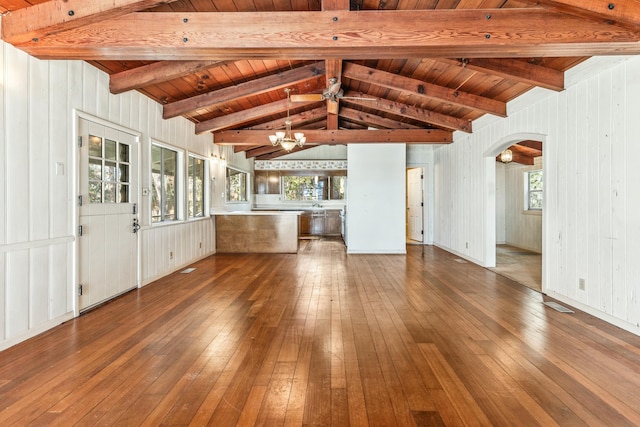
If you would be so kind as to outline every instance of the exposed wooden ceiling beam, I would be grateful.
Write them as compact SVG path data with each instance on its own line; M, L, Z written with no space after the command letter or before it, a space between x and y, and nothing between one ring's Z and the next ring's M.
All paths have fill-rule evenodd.
M173 2L174 0L51 0L11 12L2 18L2 38L7 42L15 45L61 32L92 24L107 19L114 18L134 12Z
M211 119L196 124L195 129L196 133L198 134L210 131L217 131L241 125L270 115L283 113L293 106L288 98L278 101L251 108ZM314 102L305 102L301 103L296 103L295 107L303 107L314 104Z
M542 153L543 149L543 144L541 141L529 140L525 140L527 141L522 141L517 144L519 146L528 147L536 150Z
M137 89L175 79L218 65L224 64L229 61L219 61L198 60L194 61L161 61L127 70L110 75L110 93L117 94Z
M327 129L334 130L338 129L339 120L337 116L340 108L339 100L338 98L326 99L327 113ZM341 81L342 65L342 59L326 59L325 61L327 73L326 74L326 86L327 88L331 86L331 82L334 78L339 82ZM321 5L321 10L326 11L349 11L350 7L350 0L322 0Z
M424 128L418 126L394 120L381 117L376 115L353 109L342 106L340 112L340 118L356 122L366 126L370 125L377 128L388 129L413 129Z
M389 113L402 117L410 118L416 120L439 127L472 133L472 122L466 119L462 119L432 111L425 110L402 103L392 101L380 98L376 98L359 92L349 91L345 95L349 97L348 103L355 104L365 108L383 110ZM352 99L357 97L372 99L374 100L364 100ZM371 84L377 84L377 82L372 81Z
M429 129L396 129L394 130L305 130L306 144L311 145L364 143L403 143L446 144L452 142L452 131ZM214 143L218 145L270 145L269 138L270 131L258 131L228 130L214 133Z
M564 72L539 65L529 63L519 59L487 58L463 58L465 59L451 60L443 59L438 61L451 63L469 69L494 75L545 88L556 91L560 91L564 90Z
M339 83L342 78L342 67L343 65L342 60L338 59L325 59L326 73L326 88L330 87L332 79L336 79ZM327 109L327 121L328 129L338 129L338 119L337 115L339 110L339 99L326 99Z
M306 146L306 145L302 147L296 147L290 152L284 151L286 150L281 149L275 152L258 156L255 157L256 160L269 160L294 152L306 150L313 148L315 147L313 146Z
M496 115L502 117L506 117L506 103L492 99L441 86L383 71L367 67L353 63L345 63L343 67L343 75L348 78L360 81L394 90L401 91L416 97L428 100L435 100L460 107L476 110Z
M246 158L256 157L264 155L268 155L273 153L282 151L283 153L287 153L279 146L274 147L270 145L269 146L265 146L254 148L249 149L251 150L246 150L245 153ZM233 148L235 149L237 147L237 146Z
M640 54L639 32L537 8L500 9L480 9L380 11L243 12L217 12L179 13L139 12L98 22L16 45L33 56L43 59L195 60L204 57L219 60L227 59L274 58L309 59L326 58L373 59L419 57L514 57Z
M311 122L316 122L323 119L326 119L327 113L326 107L321 107L290 115L291 120L294 128L297 128ZM275 120L244 128L246 130L272 130L283 129L285 125L283 117Z
M595 22L603 22L618 25L622 27L637 31L640 24L640 3L636 0L617 0L613 1L575 0L519 0L525 3L544 7L550 10L574 15L583 18L591 19Z
M181 100L170 103L163 106L163 118L167 119L188 113L195 110L231 101L232 100L244 97L258 95L267 92L282 89L288 86L312 79L317 78L325 73L324 63L318 62L312 64L279 73L256 79L218 90L205 93Z

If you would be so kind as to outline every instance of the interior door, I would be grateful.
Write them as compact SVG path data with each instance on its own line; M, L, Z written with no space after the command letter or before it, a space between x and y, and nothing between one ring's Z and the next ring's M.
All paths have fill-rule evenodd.
M420 242L423 242L423 168L413 168L407 170L407 235L408 239Z
M79 185L78 273L79 283L79 310L83 311L136 287L138 283L138 210L137 206L138 188L138 143L137 136L88 120L80 119L79 132L82 142L80 149L78 177Z

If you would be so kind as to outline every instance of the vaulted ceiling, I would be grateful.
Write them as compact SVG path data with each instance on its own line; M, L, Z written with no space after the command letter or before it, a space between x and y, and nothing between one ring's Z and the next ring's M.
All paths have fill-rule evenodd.
M597 1L573 0L257 0L249 1L215 0L0 0L3 40L41 59L83 59L109 74L112 94L136 89L163 105L164 118L182 116L194 122L197 133L212 132L215 144L230 144L250 157L269 159L287 153L278 146L273 148L267 136L284 127L285 117L290 114L293 129L305 132L307 143L301 150L318 145L368 142L451 143L453 131L473 132L472 121L486 114L506 116L506 102L537 86L554 91L564 90L564 72L592 55L640 54L640 4L639 0ZM291 89L291 99L286 96L285 88Z

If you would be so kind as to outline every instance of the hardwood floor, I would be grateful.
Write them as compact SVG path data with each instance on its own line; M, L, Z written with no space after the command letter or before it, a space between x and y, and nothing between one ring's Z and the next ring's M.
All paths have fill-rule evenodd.
M192 265L197 269L189 274L177 273L119 298L53 330L0 353L0 425L107 425L130 426L180 425L249 426L253 425L418 426L494 425L511 426L640 425L640 338L577 311L573 314L560 313L542 304L542 295L477 265L457 263L454 256L434 247L408 246L408 255L346 255L342 242L324 239L302 241L299 255L217 255Z
M530 288L538 291L542 291L542 255L531 251L513 246L501 244L503 245L496 245L496 267L491 270Z

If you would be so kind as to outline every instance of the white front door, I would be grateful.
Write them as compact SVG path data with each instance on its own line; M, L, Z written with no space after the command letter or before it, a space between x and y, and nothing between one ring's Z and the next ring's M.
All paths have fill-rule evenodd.
M138 283L138 240L137 236L138 212L137 198L138 194L137 170L138 162L138 137L132 134L81 118L79 122L79 135L83 141L80 149L78 174L79 184L78 274L79 286L79 310L83 311L136 287Z
M423 242L423 168L413 168L407 170L407 234L408 239L420 242Z

